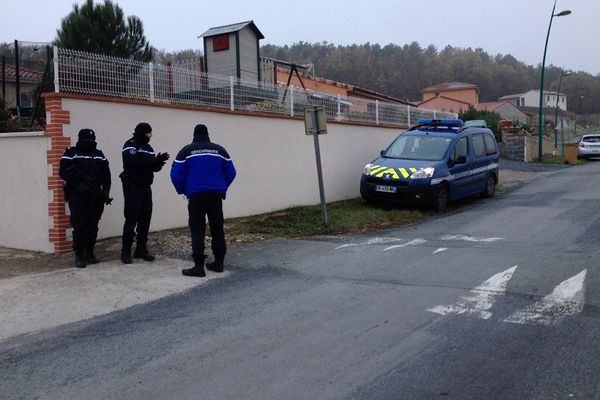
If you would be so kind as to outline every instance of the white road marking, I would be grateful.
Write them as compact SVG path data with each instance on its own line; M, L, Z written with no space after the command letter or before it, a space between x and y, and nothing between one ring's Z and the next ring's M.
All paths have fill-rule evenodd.
M443 248L439 248L435 250L432 254L432 255L438 253L448 250L448 248L441 247Z
M502 295L505 293L507 284L517 267L516 265L508 269L493 276L472 290L469 296L461 297L462 300L453 305L439 306L434 307L426 310L441 315L458 314L469 314L484 319L488 319L493 315L488 310L492 307L495 296Z
M456 235L445 235L441 237L440 236L440 240L448 241L455 240L459 240L471 242L492 242L500 240L503 240L503 238L493 237L487 238L483 238L471 236L469 235L460 234Z
M386 251L397 248L402 248L402 247L418 245L427 242L427 240L419 238L409 241L409 242L398 245L389 246L383 250Z
M585 294L585 290L584 283L587 271L585 268L583 271L556 286L552 293L525 309L525 311L519 311L514 313L504 320L505 322L521 324L533 323L534 324L551 325L556 323L568 316L576 314L583 310Z
M381 244L392 243L404 240L405 239L400 238L384 237L376 237L370 239L365 242L361 243L353 243L341 245L335 248L335 250L336 250L347 247L363 245L368 245Z

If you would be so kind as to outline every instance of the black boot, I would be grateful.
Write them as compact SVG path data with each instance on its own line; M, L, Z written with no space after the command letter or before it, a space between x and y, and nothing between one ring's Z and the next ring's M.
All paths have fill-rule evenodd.
M140 258L146 261L147 261L151 262L155 260L155 256L149 253L146 247L146 245L147 244L138 242L136 246L136 249L134 253L134 258Z
M132 264L133 260L132 261L131 251L132 243L123 241L122 249L121 254L121 261L125 264Z
M214 261L207 263L206 266L207 269L218 273L222 273L224 270L224 257L216 257Z
M97 264L101 261L99 259L95 257L94 252L94 248L92 247L90 248L88 248L85 254L85 259L88 265L89 264Z
M84 252L81 250L79 250L75 252L75 266L78 268L86 268L87 264L84 256Z
M182 270L182 274L185 276L201 277L205 277L206 275L204 268L204 257L194 257L195 264L194 267Z

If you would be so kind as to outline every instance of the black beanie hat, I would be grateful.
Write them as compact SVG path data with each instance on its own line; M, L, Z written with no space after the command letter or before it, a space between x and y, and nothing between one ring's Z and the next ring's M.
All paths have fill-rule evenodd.
M201 139L208 138L209 134L206 126L202 124L197 124L194 130L194 139Z
M84 142L89 141L95 141L96 137L95 132L91 129L81 129L78 133L78 141Z
M150 124L149 124L145 122L140 122L142 123L138 123L134 131L134 135L138 135L142 136L148 133L152 132L152 128L151 128Z

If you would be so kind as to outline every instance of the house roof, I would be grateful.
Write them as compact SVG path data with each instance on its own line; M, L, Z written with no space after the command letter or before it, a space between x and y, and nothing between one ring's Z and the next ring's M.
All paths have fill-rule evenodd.
M478 109L482 110L493 111L505 104L511 104L512 106L512 103L503 101L498 101L494 102L489 102L479 103L478 108Z
M530 115L538 115L539 107L515 107L519 110L525 114ZM558 109L558 115L572 119L576 119L576 114L572 112L561 110L563 109ZM546 115L554 115L556 112L556 108L546 107L544 111Z
M365 98L377 100L381 100L394 103L398 103L406 105L415 106L415 103L400 99L374 91L353 85L332 80L320 77L314 77L306 73L300 72L302 79L309 79L313 81L341 88L346 89L349 95L354 94ZM290 69L279 65L277 66L278 71L289 73ZM279 60L273 60L279 63ZM288 63L283 65L289 65Z
M37 70L21 67L19 69L19 77L21 83L37 83L42 81L43 77L43 72ZM11 64L5 64L5 77L6 81L12 82L16 82L16 70L15 65Z
M439 96L430 98L430 99L423 101L419 102L418 105L420 106L429 102L434 101L440 99L442 99L457 103L460 103L469 106L472 104L470 103L453 98L441 95Z
M198 37L210 37L228 33L231 33L239 31L248 26L253 30L259 39L264 39L264 36L256 26L253 21L247 21L218 27L213 27L208 30Z
M422 89L421 92L424 93L434 92L435 93L451 91L470 89L475 89L479 94L479 90L477 86L472 84L457 82L444 82L444 83Z

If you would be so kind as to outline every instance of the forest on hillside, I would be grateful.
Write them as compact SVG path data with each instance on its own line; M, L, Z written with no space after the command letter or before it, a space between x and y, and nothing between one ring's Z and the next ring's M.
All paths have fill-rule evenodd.
M480 102L494 101L503 95L521 93L531 89L539 89L540 81L540 67L527 65L510 55L490 55L482 49L458 48L448 46L441 50L432 45L424 49L416 42L402 46L393 44L382 46L378 44L357 44L345 46L328 43L312 43L300 42L289 46L261 45L261 56L289 61L299 64L313 63L315 75L321 77L358 86L402 99L415 100L421 99L421 89L441 83L455 81L474 84L480 88ZM572 75L562 77L561 93L567 93L569 110L579 114L600 113L600 75L594 76L584 71L573 71ZM545 77L545 90L557 91L562 70L559 66L546 66Z

